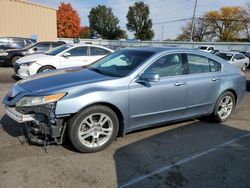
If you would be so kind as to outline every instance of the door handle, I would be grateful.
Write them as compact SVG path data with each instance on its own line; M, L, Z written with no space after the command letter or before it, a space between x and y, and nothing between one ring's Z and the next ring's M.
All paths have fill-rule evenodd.
M186 85L186 82L176 82L175 81L174 86L179 86Z
M218 78L214 77L213 76L212 81L218 81L222 79Z

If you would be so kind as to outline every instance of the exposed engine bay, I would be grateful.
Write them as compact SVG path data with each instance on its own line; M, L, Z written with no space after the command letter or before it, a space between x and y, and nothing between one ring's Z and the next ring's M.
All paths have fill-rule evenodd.
M66 118L68 115L58 118L55 114L55 107L56 103L50 103L44 105L28 107L15 107L16 111L24 115L31 114L33 117L33 121L29 121L25 122L25 132L22 132L23 135L28 143L38 144L39 145L44 146L45 151L47 151L48 146L51 144L62 144L64 138L66 126L65 116Z

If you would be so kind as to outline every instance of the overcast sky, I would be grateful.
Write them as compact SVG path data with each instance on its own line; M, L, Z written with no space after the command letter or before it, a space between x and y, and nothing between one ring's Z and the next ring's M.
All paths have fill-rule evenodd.
M174 21L181 19L191 18L193 12L195 0L144 0L143 2L147 3L150 8L150 16L153 21L153 29L155 33L155 40L161 39L162 27L163 29L163 39L173 39L181 33L181 29L187 21ZM57 8L60 2L71 3L73 8L77 10L81 18L81 23L84 27L89 25L88 18L89 13L92 7L99 5L97 4L105 5L112 8L113 12L120 20L119 24L122 29L126 29L126 16L129 6L138 0L30 0L37 3L48 5L52 7ZM224 6L245 6L247 2L250 2L250 0L198 0L197 10L196 13L196 17L200 17L204 12L211 10L216 10ZM128 33L130 38L134 38L132 33Z

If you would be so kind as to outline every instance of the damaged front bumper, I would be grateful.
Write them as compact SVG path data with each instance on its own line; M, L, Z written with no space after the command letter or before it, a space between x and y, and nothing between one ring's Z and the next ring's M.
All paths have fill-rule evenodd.
M21 123L33 121L35 120L35 116L32 114L25 115L20 113L21 112L16 111L16 109L14 108L10 108L12 107L5 106L5 109L6 113L10 118L19 123Z
M11 118L17 122L20 123L25 123L25 126L26 132L25 136L29 142L37 144L40 144L45 146L51 144L51 143L62 144L64 138L64 134L66 127L65 119L69 116L67 115L59 117L61 118L55 116L55 109L56 103L50 103L45 105L26 107L12 107L5 105L6 114Z

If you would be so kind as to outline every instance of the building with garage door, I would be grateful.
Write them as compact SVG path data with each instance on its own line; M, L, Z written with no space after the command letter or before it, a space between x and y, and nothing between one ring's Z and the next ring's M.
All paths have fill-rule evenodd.
M0 37L4 37L9 36L14 37L20 37L35 38L39 41L46 41L50 40L54 41L57 40L57 36L56 13L56 9L46 6L39 4L37 4L27 0L0 0Z

